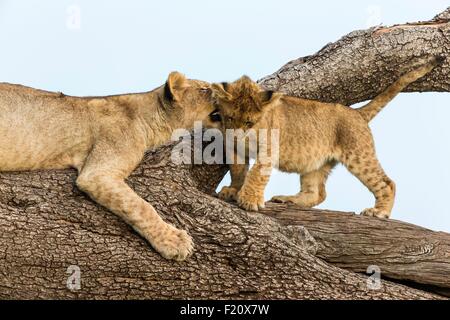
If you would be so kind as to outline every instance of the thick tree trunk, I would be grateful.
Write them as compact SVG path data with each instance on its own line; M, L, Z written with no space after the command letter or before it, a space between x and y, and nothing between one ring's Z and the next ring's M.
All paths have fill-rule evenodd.
M348 299L433 299L443 296L423 290L445 290L450 287L448 277L450 266L450 235L431 231L402 222L358 216L351 214L302 209L271 204L261 213L246 212L213 196L214 190L226 172L226 166L216 165L177 166L169 160L173 144L169 144L149 153L127 182L154 206L165 219L186 230L193 236L196 246L194 255L185 262L179 263L163 259L121 220L90 200L74 186L75 172L70 170L11 173L0 173L0 298L94 298L98 299L125 298L282 298L305 299L311 298ZM429 22L353 32L335 43L328 45L315 55L293 61L276 73L261 80L261 85L304 97L350 104L372 98L403 72L403 65L417 56L437 54L447 57L445 62L428 76L409 87L407 91L449 91L450 9ZM371 265L379 266L382 277L409 282L405 285L383 279L380 286L373 285L363 273ZM68 288L67 281L78 267L80 271L81 285L79 290ZM422 290L410 287L423 284Z

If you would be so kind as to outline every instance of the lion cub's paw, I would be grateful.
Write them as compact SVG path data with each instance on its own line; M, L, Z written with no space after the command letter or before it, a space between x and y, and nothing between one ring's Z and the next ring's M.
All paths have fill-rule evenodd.
M220 199L227 201L233 200L231 201L237 201L237 196L238 190L236 189L237 188L224 186L221 190L218 195Z
M158 251L165 259L172 259L178 261L182 261L186 259L193 251L193 242L191 238L186 231L182 230L176 228L171 225L167 224L167 230L160 233L159 237L152 239L151 243L157 252Z
M301 195L287 196L276 196L272 197L271 202L280 203L291 203L302 208L311 208L320 203L320 200L313 194L299 194Z
M363 210L361 213L361 215L374 217L381 218L388 218L390 217L390 213L386 211L377 209L375 208L370 208Z
M263 209L265 206L264 199L263 195L256 196L252 195L249 194L242 190L238 192L237 197L237 201L239 206L244 209L248 211L258 211L258 209Z
M298 199L297 198L299 197L291 196L285 196L279 195L281 196L273 196L270 201L270 202L281 203L292 203L296 204Z

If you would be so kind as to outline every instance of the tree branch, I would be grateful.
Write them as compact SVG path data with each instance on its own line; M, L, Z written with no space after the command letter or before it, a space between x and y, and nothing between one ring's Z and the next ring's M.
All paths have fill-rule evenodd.
M177 166L170 161L171 144L152 152L127 181L142 197L151 202L165 219L190 232L196 242L196 251L189 260L181 263L165 260L156 253L121 220L91 201L74 187L75 172L59 171L41 171L29 173L2 173L0 189L0 237L2 245L0 271L0 298L7 298L188 298L332 298L349 299L378 298L393 299L439 298L434 295L384 280L381 290L372 290L366 286L367 277L329 265L316 256L318 244L303 226L284 226L275 219L259 213L246 212L209 195L225 173L223 166ZM80 291L71 291L66 288L66 268L71 265L77 265L81 271L82 286Z
M328 44L316 54L294 60L288 63L275 73L260 80L260 84L268 89L277 90L300 97L349 105L374 98L378 94L391 83L404 73L406 67L419 57L426 55L439 55L447 58L444 64L434 70L426 76L407 87L404 91L411 92L422 92L427 91L450 92L450 24L448 16L449 8L445 12L428 22L411 23L389 27L379 27L351 32L336 42Z
M336 266L358 272L365 273L369 265L380 265L383 277L428 285L428 289L450 296L450 238L450 234L443 232L436 232L411 224L395 220L373 219L367 219L363 216L347 213L323 210L300 210L294 206L269 204L263 213L275 218L282 223L289 226L303 225L318 243L317 256Z
M168 144L150 153L128 180L129 185L155 207L165 220L189 231L196 244L195 252L189 260L179 263L163 259L122 221L90 200L74 186L75 171L59 170L0 174L0 298L87 298L110 299L172 298L373 299L436 299L442 296L386 280L378 290L367 285L367 276L359 274L371 264L378 264L384 277L449 288L449 282L444 276L449 267L449 234L434 232L393 220L388 221L342 213L300 209L272 204L262 213L247 212L211 196L227 170L226 166L216 165L177 166L169 160L173 144ZM373 98L398 76L406 62L418 56L440 54L448 58L450 50L448 10L429 22L353 32L335 43L328 45L316 54L290 62L276 73L261 80L261 85L304 97L349 104ZM449 59L425 78L409 87L407 91L449 91ZM81 272L81 290L67 289L67 267L77 265Z

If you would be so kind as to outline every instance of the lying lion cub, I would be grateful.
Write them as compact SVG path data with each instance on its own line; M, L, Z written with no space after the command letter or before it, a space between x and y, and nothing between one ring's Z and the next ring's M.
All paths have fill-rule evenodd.
M158 251L167 259L184 260L192 251L192 240L188 234L163 221L152 206L136 194L124 181L140 162L146 150L170 140L172 131L177 128L192 128L195 120L201 120L206 127L214 125L209 117L214 111L211 98L211 89L208 83L196 80L188 80L181 73L173 72L169 76L165 85L146 93L99 97L75 97L4 83L0 85L0 171L8 171L45 169L57 169L73 167L80 173L76 181L79 188L85 192L94 200L124 219Z
M421 63L420 67L403 75L383 92L362 108L354 109L342 105L303 99L263 90L255 83L245 76L232 83L213 84L213 93L222 121L222 129L243 129L246 133L250 129L267 129L269 136L271 130L279 129L279 170L287 172L295 172L301 174L301 192L292 196L274 196L271 201L280 202L291 202L303 207L313 207L323 202L326 196L325 189L325 182L333 167L339 162L343 163L374 195L376 199L375 207L364 210L361 214L383 218L389 218L393 206L395 193L395 184L384 172L377 159L372 136L368 124L386 104L408 85L431 71L443 59L433 58ZM235 199L243 209L256 211L264 206L264 190L269 178L269 174L273 163L269 161L262 161L258 155L255 164L247 174L249 164L235 164L230 167L232 181L230 187L224 187L218 195L223 199ZM270 152L273 148L268 138L266 146ZM234 160L238 156L234 147Z

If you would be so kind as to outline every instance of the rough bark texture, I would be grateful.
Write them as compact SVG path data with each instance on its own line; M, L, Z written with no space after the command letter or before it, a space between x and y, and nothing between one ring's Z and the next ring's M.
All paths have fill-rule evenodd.
M299 58L288 63L275 73L260 80L259 83L268 89L277 90L296 96L330 102L336 102L347 105L371 99L377 95L392 82L405 72L405 66L422 56L431 55L440 55L448 58L450 54L450 36L449 9L431 21L384 27L377 27L366 30L353 31L336 42L327 45L314 55ZM437 69L427 76L410 85L405 91L413 92L436 91L446 92L450 91L450 79L449 75L450 59L447 59L442 67Z
M153 204L165 219L190 232L196 244L195 254L183 263L164 260L121 220L91 201L74 186L75 172L68 170L0 174L0 298L90 298L103 299L120 298L241 298L306 299L310 298L345 299L435 299L443 296L428 292L430 286L448 288L450 234L434 232L394 220L388 221L342 213L301 209L272 204L261 213L246 212L233 205L213 197L214 190L226 172L227 167L216 165L176 166L169 160L173 144L169 144L149 153L129 179L129 183L140 195ZM304 97L350 104L372 98L400 74L404 63L424 54L439 54L448 58L450 49L450 26L448 9L430 22L353 32L314 55L291 62L276 73L261 80L264 86ZM426 78L409 87L408 91L450 91L449 58ZM372 264L380 267L383 277L408 281L408 286L384 280L380 289L371 289L363 272ZM69 290L66 285L69 265L77 265L81 271L81 290ZM413 282L424 284L423 290L412 288Z
M376 265L380 266L385 277L401 281L413 282L425 289L435 291L450 297L450 234L443 232L437 232L395 220L374 219L367 219L353 213L319 210L299 210L294 206L269 204L263 213L275 218L283 224L290 226L304 226L318 243L317 256L336 266L358 272L364 273L369 265Z

